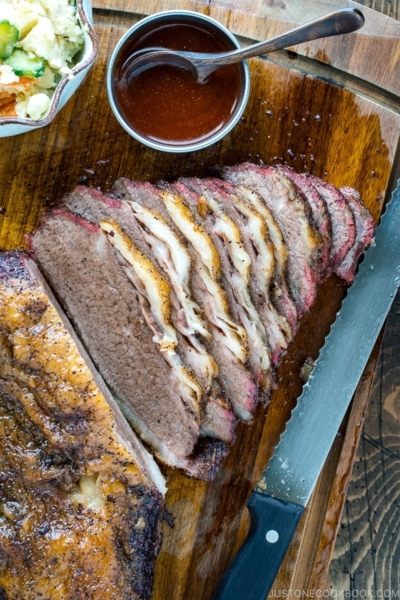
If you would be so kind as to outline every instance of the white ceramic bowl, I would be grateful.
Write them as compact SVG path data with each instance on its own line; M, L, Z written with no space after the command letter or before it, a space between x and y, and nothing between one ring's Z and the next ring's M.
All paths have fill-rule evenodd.
M83 28L85 42L81 59L71 70L74 75L74 79L69 79L65 76L59 83L54 92L49 109L45 117L39 121L15 117L0 118L0 138L14 136L43 127L48 125L71 97L82 82L92 65L97 55L98 49L98 43L93 27L93 18L91 0L78 0L78 12Z

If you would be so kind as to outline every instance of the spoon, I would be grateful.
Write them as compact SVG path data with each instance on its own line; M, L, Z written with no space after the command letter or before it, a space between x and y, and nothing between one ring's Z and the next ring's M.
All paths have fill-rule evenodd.
M225 66L280 49L316 39L352 32L362 27L364 23L364 17L361 11L355 8L346 8L328 14L269 40L257 43L246 48L222 53L197 53L176 51L160 48L149 48L140 50L131 56L126 73L126 77L129 82L141 72L157 65L164 64L170 64L185 68L190 71L196 76L199 83L204 83L211 73Z

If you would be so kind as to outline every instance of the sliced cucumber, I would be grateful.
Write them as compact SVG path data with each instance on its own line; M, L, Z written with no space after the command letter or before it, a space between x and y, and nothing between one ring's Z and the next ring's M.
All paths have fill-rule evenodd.
M40 77L45 72L45 60L37 57L31 57L23 49L16 48L12 52L4 61L4 63L11 67L16 75L34 78Z
M7 20L0 20L0 59L8 57L12 52L19 37L19 30Z

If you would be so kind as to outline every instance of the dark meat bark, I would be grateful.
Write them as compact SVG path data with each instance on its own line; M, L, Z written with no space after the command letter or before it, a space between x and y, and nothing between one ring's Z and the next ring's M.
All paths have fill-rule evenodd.
M314 222L320 234L322 242L320 250L319 263L319 281L323 281L325 277L327 269L329 265L332 241L332 226L331 219L326 201L306 175L296 173L292 168L285 166L281 166L280 168L292 181L297 187L301 197L309 204Z
M356 238L354 243L341 262L336 267L335 272L349 283L353 282L359 258L371 244L373 240L375 232L375 225L372 217L368 210L361 201L359 193L355 189L348 187L344 187L339 190L347 201L353 213L355 221Z
M183 469L194 477L198 471L203 476L207 470L210 477L217 466L211 463L203 464L201 455L194 459L190 458L200 433L199 424L190 408L185 405L176 391L176 386L169 367L155 346L152 332L144 321L139 301L132 285L119 261L115 250L98 227L71 213L56 209L43 218L40 226L28 240L29 246L75 324L78 332L100 372L121 404L124 414L145 441L153 447L158 457L165 462Z
M164 513L164 480L156 465L133 433L78 340L32 260L23 252L2 252L0 256L0 589L8 600L64 597L68 600L87 597L93 600L147 600L151 597L155 559L161 544L161 523Z
M218 381L226 395L230 400L237 416L244 420L251 420L251 414L257 404L258 389L247 367L243 364L213 335L212 341L204 340L204 344L215 360L219 369ZM112 193L120 198L132 200L161 214L176 235L183 239L182 235L173 222L159 194L159 190L149 183L133 182L126 179L119 179L112 188ZM193 248L188 244L193 260L192 283L192 292L194 300L200 305L208 318L207 309L204 302L203 288L198 269L198 259Z
M80 186L73 191L70 195L63 199L62 205L65 209L78 214L90 222L98 225L102 219L111 219L117 222L134 242L141 252L162 272L161 268L156 259L148 242L144 239L143 230L139 222L136 218L129 204L120 200L106 197L96 190ZM206 389L208 382L200 378L196 370L196 352L187 337L178 334L179 343L176 350L180 355L183 364L193 357L192 364L188 363L189 367L194 369L197 377L204 390L202 412L200 424L202 433L221 440L226 443L231 443L234 439L234 420L229 401L223 397L217 385L212 384ZM173 321L176 329L179 329L179 316L182 311L179 307L178 301L176 298L173 306ZM164 270L163 275L168 278ZM178 303L178 309L174 308Z
M322 197L326 202L331 219L332 229L332 238L331 251L329 265L326 271L326 276L335 270L355 243L355 218L347 200L341 192L332 185L319 178L309 175L302 175L303 178L313 184Z
M317 282L319 278L318 267L318 257L321 240L320 236L313 224L309 207L304 204L298 197L290 179L279 170L269 167L260 167L249 163L245 163L240 165L224 169L224 179L233 184L242 184L255 190L262 198L271 211L281 230L288 252L288 275L291 292L294 298L299 317L303 316L313 304L316 294Z

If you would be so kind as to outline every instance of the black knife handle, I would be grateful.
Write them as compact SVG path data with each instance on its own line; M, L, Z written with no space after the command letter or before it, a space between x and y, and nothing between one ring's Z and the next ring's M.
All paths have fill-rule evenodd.
M300 506L258 493L253 491L247 504L251 519L251 526L248 536L225 573L214 595L212 600L265 600L267 597L291 540L304 509Z

